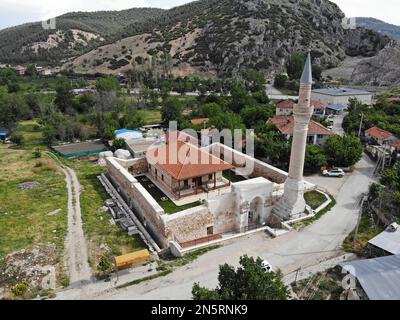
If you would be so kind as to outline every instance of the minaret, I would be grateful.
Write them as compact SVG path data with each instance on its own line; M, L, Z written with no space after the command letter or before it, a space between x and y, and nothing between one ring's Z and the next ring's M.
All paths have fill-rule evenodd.
M304 163L306 148L309 123L315 108L311 104L312 72L311 57L309 53L308 55L300 82L299 101L295 104L293 109L294 121L293 141L291 151L289 174L285 184L283 197L274 209L274 213L284 220L288 220L296 217L305 212L306 206L304 198L304 183L303 179Z

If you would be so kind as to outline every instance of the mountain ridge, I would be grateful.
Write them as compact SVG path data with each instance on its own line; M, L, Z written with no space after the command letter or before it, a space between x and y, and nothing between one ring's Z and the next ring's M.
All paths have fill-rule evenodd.
M385 21L370 17L356 17L356 22L359 26L373 30L388 36L396 40L400 40L400 26L393 24L385 22Z
M200 0L167 10L145 12L138 10L129 12L118 28L110 22L110 28L105 31L86 28L84 22L91 21L90 17L97 16L92 13L85 21L83 13L68 13L60 20L65 28L71 25L76 29L70 28L62 34L45 33L4 45L7 34L0 32L0 61L12 63L41 61L56 64L63 62L63 71L81 73L109 73L116 74L133 69L144 69L155 63L163 66L166 73L185 76L197 73L209 75L230 76L239 72L241 68L254 68L267 73L284 72L286 62L293 52L311 50L313 62L325 69L335 67L348 56L373 57L390 42L389 38L376 32L362 28L348 30L343 28L342 21L345 16L337 5L327 0ZM106 19L116 13L103 13ZM74 15L78 15L78 21L73 20Z

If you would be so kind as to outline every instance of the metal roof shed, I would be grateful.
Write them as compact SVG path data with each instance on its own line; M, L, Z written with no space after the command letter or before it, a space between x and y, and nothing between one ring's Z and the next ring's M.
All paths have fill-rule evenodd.
M400 300L400 255L394 255L374 259L362 260L341 263L338 265L357 278L364 291L370 300Z
M384 231L374 238L369 241L369 245L370 244L387 252L394 255L399 254L400 254L400 226L394 223Z

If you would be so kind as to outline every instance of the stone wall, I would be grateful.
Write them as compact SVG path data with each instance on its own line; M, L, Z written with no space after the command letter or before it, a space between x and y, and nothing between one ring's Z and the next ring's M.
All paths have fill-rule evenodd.
M264 162L237 151L231 148L219 143L215 143L210 146L205 148L210 153L210 149L214 155L219 154L224 157L225 161L231 163L237 167L245 167L254 168L250 176L255 177L263 177L275 183L280 184L284 183L287 179L288 173L284 171L270 165Z
M161 217L166 214L161 207L140 183L119 163L122 161L115 158L107 158L107 167L110 178L118 191L128 204L135 212L138 218L161 247L164 248L168 246L168 242L163 221Z
M208 207L213 216L214 220L214 233L217 234L228 232L239 229L240 227L237 210L235 209L236 205L236 196L232 193L228 193L230 194L225 194L218 197L218 200L210 200L208 203Z
M114 158L118 164L120 164L124 169L128 170L131 174L135 176L143 174L148 172L148 163L146 159L145 158L139 159L121 160L123 159Z
M214 225L213 216L208 209L207 206L201 206L193 208L170 215L165 215L162 217L165 225L165 229L167 237L171 240L177 239L181 243L202 238L207 236L207 228Z

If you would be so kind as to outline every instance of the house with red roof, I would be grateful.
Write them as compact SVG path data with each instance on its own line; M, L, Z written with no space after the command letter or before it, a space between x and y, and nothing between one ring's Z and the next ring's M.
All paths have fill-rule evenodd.
M279 116L289 116L293 114L293 108L296 103L295 101L291 100L286 100L279 102L276 106L276 115ZM326 114L326 110L328 106L329 105L325 103L318 100L312 100L310 105L314 106L314 116L324 117Z
M382 145L387 144L387 143L396 141L398 139L390 132L382 129L378 127L373 127L365 131L365 137L376 142L380 145Z
M179 140L172 142L166 143L149 150L146 155L148 164L148 172L155 181L160 183L171 193L179 199L183 197L218 189L229 186L231 182L223 177L223 171L232 169L235 167L210 153L201 149L194 144Z
M324 145L329 137L335 135L335 133L316 121L310 120L308 131L307 143L311 144L320 145L320 146ZM276 116L267 121L270 123L273 123L282 134L289 140L293 135L294 127L294 116Z

